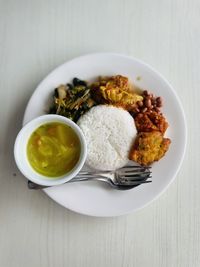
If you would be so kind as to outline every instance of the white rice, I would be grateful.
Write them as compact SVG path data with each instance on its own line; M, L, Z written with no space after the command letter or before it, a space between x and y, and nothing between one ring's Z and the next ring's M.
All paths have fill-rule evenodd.
M121 108L105 105L101 105L94 107L85 114L79 119L78 124L82 130L85 136L87 144L88 152L86 163L88 165L92 168L102 170L114 170L122 167L127 164L128 160L128 155L132 144L136 136L137 132L135 127L134 120L128 112Z

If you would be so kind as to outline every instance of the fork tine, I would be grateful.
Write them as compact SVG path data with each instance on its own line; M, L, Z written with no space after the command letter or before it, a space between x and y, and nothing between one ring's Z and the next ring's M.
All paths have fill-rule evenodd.
M139 169L131 170L132 169L123 171L120 172L121 176L123 174L129 174L134 173L132 174L138 173L138 174L146 172L150 172L150 170L144 169L137 170Z
M123 179L127 179L135 177L141 177L148 176L152 174L151 172L144 172L142 173L133 173L121 175L119 177Z
M145 179L136 179L124 181L122 182L123 181L119 181L119 184L125 185L131 183L138 183L139 184L146 181L150 181L148 180L152 178L153 177L148 177Z
M126 183L133 181L131 182L138 181L147 181L145 180L149 179L153 177L150 175L146 176L140 177L139 176L137 177L133 177L125 178L125 179L120 181L121 180L119 180L121 183L125 183L128 182Z
M132 169L137 168L142 168L143 169L144 168L149 169L152 167L150 166L138 166L132 165L134 166L130 165L128 165L123 167L120 169L130 168L134 168Z
M135 169L129 168L128 169L126 168L119 170L119 173L130 173L128 172L134 173L138 172L139 173L146 171L150 171L150 168L133 168Z
M125 184L121 183L123 184L119 183L118 185L126 187L127 186L134 186L135 185L136 186L141 184L150 183L152 182L152 180L148 180L146 181L134 181L126 182Z
M129 172L131 173L126 173L119 176L129 177L134 176L138 176L150 174L153 172L147 171L143 172L137 173L132 172L134 173Z
M148 177L140 179L141 178L127 180L123 181L117 181L121 184L125 184L134 183L132 182L140 183L148 180L152 178L152 176L151 176L149 177Z
M151 173L150 171L146 171L142 172L129 172L117 174L120 176L126 176L127 177L135 175L133 176L139 176L144 174L145 175Z

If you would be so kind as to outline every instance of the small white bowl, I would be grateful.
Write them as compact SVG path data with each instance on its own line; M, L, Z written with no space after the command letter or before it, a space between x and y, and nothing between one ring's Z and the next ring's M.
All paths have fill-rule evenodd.
M70 180L77 175L83 166L86 159L87 152L87 148L85 139L83 134L79 126L72 121L62 116L56 115L43 115L31 121L24 126L18 134L15 142L14 149L14 155L16 163L19 169L25 177L35 183L46 186L60 185ZM73 169L69 172L62 176L50 178L42 175L36 172L31 166L28 160L27 155L27 144L29 139L31 135L36 129L42 125L48 123L52 122L58 122L63 123L69 126L74 130L78 137L80 141L81 147L81 151L80 155L79 160Z

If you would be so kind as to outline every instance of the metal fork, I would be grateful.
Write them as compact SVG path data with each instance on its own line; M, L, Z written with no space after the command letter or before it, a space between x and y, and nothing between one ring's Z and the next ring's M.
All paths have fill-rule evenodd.
M111 186L116 189L121 190L127 190L142 184L153 182L150 180L146 180L152 177L150 169L152 167L132 166L126 166L124 167L119 169L115 171L83 171L79 172L79 174L71 180L66 183L89 181L100 181L108 183ZM30 181L28 181L28 188L31 189L41 189L49 187L36 184Z
M146 179L151 178L151 174L150 167L132 166L127 166L122 168L115 171L109 171L100 172L94 171L93 173L91 172L84 172L82 171L77 177L76 176L74 181L72 178L71 182L79 181L89 181L93 180L102 181L107 183L116 189L121 190L125 190L130 189L141 184L149 183L153 181Z

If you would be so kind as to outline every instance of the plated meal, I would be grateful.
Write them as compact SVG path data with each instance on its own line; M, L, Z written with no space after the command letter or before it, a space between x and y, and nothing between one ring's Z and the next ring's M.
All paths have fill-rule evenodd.
M34 185L35 178L31 174L35 172L40 175L43 185L47 186L44 180L51 179L57 179L68 178L68 174L76 169L80 160L81 150L81 141L72 125L76 123L77 127L82 131L87 147L87 151L86 164L90 169L100 171L115 171L120 169L127 165L130 160L145 167L136 175L131 178L125 173L129 188L134 179L144 182L149 178L151 173L144 168L161 159L167 151L171 142L169 138L164 137L165 132L168 127L168 123L161 112L162 102L161 97L156 97L148 91L137 88L129 81L128 77L120 75L106 77L100 77L97 81L90 84L77 78L73 79L72 83L62 84L55 88L53 96L53 103L49 111L53 115L49 115L52 121L36 124L28 138L25 144L27 162L26 166L29 171L26 175L31 181L31 189L34 189ZM26 139L25 131L23 127L17 140ZM65 118L65 123L55 120L61 117ZM18 148L15 154L18 163L19 153ZM22 172L24 171L23 166L21 166ZM38 188L38 184L36 183L35 188ZM70 120L71 125L67 124Z
M52 186L43 190L47 195L61 205L79 213L95 216L116 216L132 212L145 206L160 195L174 179L181 165L184 156L186 144L186 125L183 108L175 91L169 83L162 75L147 64L137 59L128 56L110 53L97 53L79 57L65 63L54 70L40 83L29 100L24 114L23 125L26 130L18 145L19 159L17 164L24 175L36 183ZM69 165L72 170L60 168L62 160L53 168L56 173L50 175L50 164L54 165L51 156L38 161L38 154L33 147L36 159L36 166L41 172L41 166L45 167L45 177L31 166L32 158L28 160L27 146L30 137L42 125L48 128L46 124L56 123L69 125L78 136L81 146L78 162L74 165ZM100 183L87 182L63 184L79 174L89 172L106 172L103 170L109 168L114 173L123 165L123 169L135 165L140 168L151 168L152 176L152 183L136 187L132 190L111 190L111 188ZM64 159L71 155L70 145L65 145L61 135L56 130L55 136L49 135L41 140L36 141L45 157L55 149L54 144L58 142L56 161L60 157ZM63 175L59 176L58 169L62 170Z
M52 114L59 116L65 117L78 125L83 133L87 147L87 152L86 165L91 169L101 171L115 171L127 165L130 160L142 166L148 166L163 157L169 148L171 140L164 137L165 132L168 127L168 123L161 112L162 102L162 98L155 96L146 90L144 91L134 86L126 76L119 75L108 77L100 77L97 81L90 84L77 78L73 79L72 83L62 84L55 88L53 98L53 103L49 111ZM67 177L70 172L75 169L79 161L81 153L81 146L80 139L70 125L53 120L47 123L39 124L34 130L28 138L26 149L27 159L31 168L44 179L59 179L63 176ZM29 179L34 179L28 174ZM55 115L50 115L53 119Z
M105 170L115 170L122 167L127 164L129 160L133 161L143 166L147 166L161 159L170 147L171 139L163 137L168 126L168 122L161 112L163 101L161 97L157 97L145 90L144 91L134 86L126 76L119 75L108 77L100 77L97 81L90 84L75 77L71 83L59 85L55 90L53 98L53 104L49 112L64 116L76 122L82 130L86 139L88 149L88 153L86 162L88 166L94 169Z

